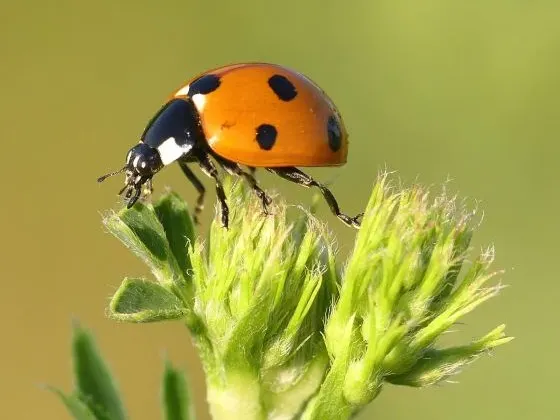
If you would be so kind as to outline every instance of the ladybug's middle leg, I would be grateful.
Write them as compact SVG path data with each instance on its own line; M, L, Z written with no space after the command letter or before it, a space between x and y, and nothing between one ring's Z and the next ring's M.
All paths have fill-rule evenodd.
M275 167L271 168L265 168L269 171L276 174L285 179L305 187L317 187L321 192L332 212L342 221L349 226L359 228L361 224L359 218L363 215L361 214L355 217L351 217L341 212L338 204L332 192L324 185L316 181L311 177L298 169L294 167Z
M198 196L196 205L194 213L194 222L199 225L199 216L204 207L205 189L204 185L202 183L187 165L186 162L179 160L178 162L180 167L184 174L198 192Z
M214 156L217 162L231 175L235 175L244 178L249 184L255 193L262 202L263 212L268 215L269 214L268 207L272 202L271 198L260 188L256 180L253 175L242 170L240 166L236 163L222 158L218 156Z
M207 153L203 152L199 152L196 156L199 163L201 169L205 174L214 179L216 186L216 190L217 196L220 202L221 208L221 217L222 223L225 228L228 228L229 222L229 209L226 200L226 196L220 179L219 174L214 164L210 159Z

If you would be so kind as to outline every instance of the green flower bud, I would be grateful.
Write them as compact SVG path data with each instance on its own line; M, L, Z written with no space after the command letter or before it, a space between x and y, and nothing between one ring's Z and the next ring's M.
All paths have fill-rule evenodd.
M108 229L152 268L156 282L126 278L110 303L109 315L118 320L136 322L184 319L198 348L207 377L208 399L213 417L253 419L295 418L328 420L349 418L374 399L386 383L420 387L440 382L487 351L510 340L500 326L482 338L462 347L440 348L437 339L464 315L501 291L500 285L486 285L497 273L490 271L494 251L485 251L468 262L467 257L474 230L471 220L474 214L457 207L455 199L442 195L432 198L424 188L395 189L385 174L375 184L353 249L344 267L338 260L331 235L313 216L301 210L295 220L288 218L286 207L277 199L272 215L264 216L260 203L242 183L226 183L230 213L230 229L224 229L218 220L212 224L208 238L195 238L192 222L183 200L169 192L153 205L140 205L105 218Z

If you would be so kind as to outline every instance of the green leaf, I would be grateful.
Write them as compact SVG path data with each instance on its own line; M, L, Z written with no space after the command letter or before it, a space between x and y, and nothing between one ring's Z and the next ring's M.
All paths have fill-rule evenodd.
M482 355L497 347L509 342L514 339L505 335L505 325L500 325L483 337L468 344L440 349L433 348L426 351L422 358L404 374L396 375L387 375L386 381L396 385L403 385L415 387L423 387L433 385L445 380L461 371L463 367L472 362Z
M178 370L173 367L169 361L166 363L163 380L163 390L162 401L164 416L165 420L188 420L195 419L194 409L186 381L184 375Z
M51 391L59 397L75 420L99 420L90 409L80 398L76 396L66 395L61 391L55 388L51 387L46 387Z
M169 193L164 195L153 205L157 216L164 229L170 248L185 276L185 279L189 277L192 266L188 249L194 242L194 229L193 222L188 211L187 204L175 193Z
M122 321L141 323L151 322L174 319L179 319L185 316L188 312L183 303L177 296L157 283L141 279L125 278L112 299L109 308L109 316L114 319Z
M104 219L104 223L111 233L143 260L150 268L159 282L166 284L174 284L179 282L181 287L186 282L167 240L166 234L151 205L146 205L137 202L133 208L124 209L117 214L112 214Z
M76 324L73 333L73 352L74 372L77 388L77 392L82 400L90 409L98 420L125 420L125 411L120 399L119 395L108 368L99 354L91 334L85 329Z

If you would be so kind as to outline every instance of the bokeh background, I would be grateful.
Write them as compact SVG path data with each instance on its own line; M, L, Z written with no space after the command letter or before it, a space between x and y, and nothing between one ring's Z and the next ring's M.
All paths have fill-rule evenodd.
M201 420L207 418L202 371L185 329L179 324L134 325L118 324L105 318L107 300L125 275L148 275L146 268L102 229L99 212L118 205L115 194L123 180L117 178L98 186L95 177L121 166L126 153L169 92L197 72L232 61L272 61L296 68L317 81L338 104L351 134L349 164L341 169L309 171L330 184L348 213L362 209L378 171L386 167L408 182L438 185L451 178L450 190L479 203L485 215L474 246L496 245L496 268L507 269L503 281L511 286L456 327L466 340L505 321L515 341L466 369L454 383L423 390L387 387L361 419L558 419L558 302L560 287L557 268L559 245L560 24L560 3L552 1L482 0L431 0L419 2L306 0L262 1L141 1L3 0L0 15L0 172L2 183L0 263L0 340L0 417L7 419L69 419L60 402L40 386L47 383L71 390L70 336L72 319L78 319L92 329L120 384L131 419L160 419L158 387L165 355L189 372ZM158 175L156 189L171 186L192 201L195 193L175 166ZM279 190L289 202L309 204L309 192L262 174L265 187ZM342 244L349 248L354 233L339 224L322 205L320 215L328 219ZM213 209L208 205L202 230L207 228Z

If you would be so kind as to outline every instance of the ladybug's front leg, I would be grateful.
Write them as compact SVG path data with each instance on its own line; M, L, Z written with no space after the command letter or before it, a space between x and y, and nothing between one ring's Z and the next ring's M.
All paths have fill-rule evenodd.
M214 179L216 186L216 190L217 196L220 202L221 212L221 217L222 223L225 228L228 228L229 224L229 209L226 200L226 196L220 179L219 174L214 164L210 159L207 153L201 151L196 154L196 156L202 171L208 176Z
M152 179L150 178L142 185L142 189L141 196L144 197L149 197L153 192L153 186Z
M197 199L197 202L194 213L194 222L199 225L199 217L204 207L205 189L204 185L202 183L186 164L186 162L178 161L180 167L187 178L195 188L199 195Z

